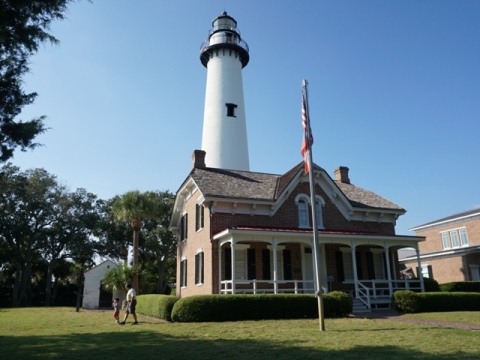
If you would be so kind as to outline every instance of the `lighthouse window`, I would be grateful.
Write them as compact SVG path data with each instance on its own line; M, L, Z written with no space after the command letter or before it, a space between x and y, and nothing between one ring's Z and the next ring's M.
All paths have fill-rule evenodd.
M230 103L226 103L227 111L227 116L230 117L236 117L235 112L235 108L236 110L237 106L238 105Z

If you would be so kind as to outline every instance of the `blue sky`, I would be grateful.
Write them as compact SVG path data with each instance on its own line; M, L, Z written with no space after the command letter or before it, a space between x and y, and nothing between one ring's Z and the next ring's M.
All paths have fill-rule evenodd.
M105 199L133 190L167 190L175 192L191 170L191 155L201 144L206 72L199 59L200 45L207 37L213 19L225 10L236 19L243 38L250 46L250 62L243 71L244 89L251 171L282 174L301 161L300 148L302 132L300 117L301 80L308 79L311 124L314 137L313 160L331 175L337 166L348 166L352 184L375 192L405 208L408 212L397 221L397 233L414 235L407 229L439 218L480 206L479 188L480 82L480 1L408 0L329 0L277 1L271 0L215 1L94 0L92 4L84 0L70 6L67 20L54 23L51 31L61 42L59 46L44 45L31 60L31 72L25 79L25 90L39 93L36 103L25 108L20 118L27 119L46 114L49 131L36 139L45 146L26 153L16 152L12 162L23 169L43 167L73 190L81 187Z

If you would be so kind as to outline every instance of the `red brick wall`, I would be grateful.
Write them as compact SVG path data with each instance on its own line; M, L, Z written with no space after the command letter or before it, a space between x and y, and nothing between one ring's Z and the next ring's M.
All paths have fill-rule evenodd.
M271 227L298 228L298 209L295 203L295 199L298 194L309 194L309 187L308 183L301 183L297 187L289 196L288 198L276 212L274 216L260 215L252 216L248 214L214 213L212 219L212 233L215 234L227 228L237 226L246 226L258 227L260 226ZM386 235L395 235L394 225L390 223L386 223L355 221L348 221L332 202L321 188L317 185L316 190L316 194L321 196L325 201L325 205L322 210L323 212L323 220L325 229L330 230L360 231L369 232Z

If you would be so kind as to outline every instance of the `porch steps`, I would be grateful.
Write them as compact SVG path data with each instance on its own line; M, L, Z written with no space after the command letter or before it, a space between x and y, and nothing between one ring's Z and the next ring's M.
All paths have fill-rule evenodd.
M371 311L361 300L357 299L353 299L353 307L352 312L354 313L371 312Z

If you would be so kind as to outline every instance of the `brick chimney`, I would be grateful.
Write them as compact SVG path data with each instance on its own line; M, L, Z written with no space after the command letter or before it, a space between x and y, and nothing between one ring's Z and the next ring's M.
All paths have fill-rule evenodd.
M340 182L343 183L350 184L350 180L348 175L349 171L349 169L348 167L340 166L334 170L335 180Z
M206 152L202 150L195 150L192 155L192 157L193 165L192 163L193 168L205 168L205 158Z

